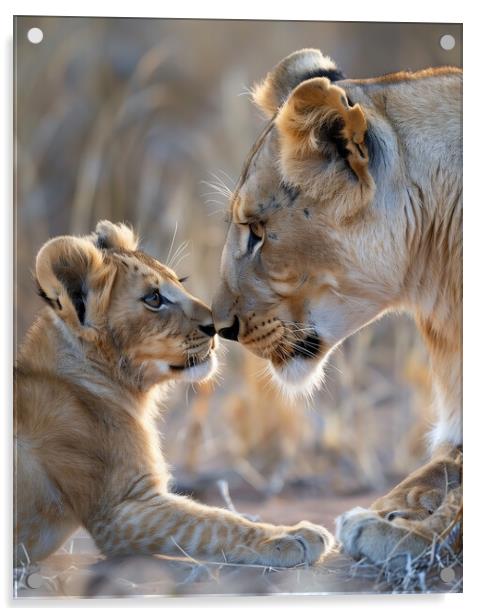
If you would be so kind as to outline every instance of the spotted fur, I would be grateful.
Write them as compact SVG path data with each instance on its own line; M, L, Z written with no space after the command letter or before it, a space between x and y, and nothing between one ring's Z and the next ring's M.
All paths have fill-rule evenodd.
M170 476L163 457L154 422L163 385L176 380L198 381L209 377L215 369L215 340L210 309L184 289L174 272L137 248L137 239L128 227L104 221L97 226L96 233L84 238L58 237L44 245L37 256L36 273L40 294L48 304L27 335L18 357L15 373L15 556L17 563L42 560L54 551L82 524L91 534L100 550L107 556L131 554L171 554L276 566L289 566L316 561L331 546L332 538L323 528L304 522L292 527L255 523L224 509L209 507L169 492ZM142 300L156 288L164 299L158 311Z

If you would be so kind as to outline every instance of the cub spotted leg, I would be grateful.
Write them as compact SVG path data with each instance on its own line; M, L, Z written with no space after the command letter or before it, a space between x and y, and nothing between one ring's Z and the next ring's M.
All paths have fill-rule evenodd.
M158 494L148 498L124 501L101 517L89 522L89 530L101 551L108 556L143 554L187 555L226 562L288 567L301 564L312 564L331 548L334 538L323 528L304 521L292 527L255 523L224 509L204 506L185 497L169 494Z
M434 539L445 535L462 507L462 454L457 448L436 458L409 476L385 496L375 501L369 509L357 507L345 513L337 519L337 537L346 552L356 559L366 557L374 562L382 562L387 558L402 553L409 553L414 557L421 553Z

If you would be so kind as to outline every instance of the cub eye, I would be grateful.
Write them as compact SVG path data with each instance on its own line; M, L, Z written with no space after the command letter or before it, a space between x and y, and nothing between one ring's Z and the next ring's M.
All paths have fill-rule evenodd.
M263 231L262 227L260 223L249 223L249 229L250 233L248 241L248 252L252 252L254 248L263 238Z
M157 291L153 291L142 298L142 300L148 308L156 310L160 308L166 301L164 297Z

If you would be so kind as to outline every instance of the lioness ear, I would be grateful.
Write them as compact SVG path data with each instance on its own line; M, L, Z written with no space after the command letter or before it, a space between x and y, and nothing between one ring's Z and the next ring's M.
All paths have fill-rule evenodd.
M138 244L138 238L132 229L128 226L126 224L120 223L115 224L107 220L103 220L97 224L93 239L96 245L97 246L102 249L121 249L131 251L136 251Z
M87 310L87 296L94 287L98 292L92 306L91 312L99 312L99 302L105 302L105 294L111 288L113 280L112 275L113 269L105 266L102 253L86 238L79 238L67 236L62 236L48 241L40 250L36 259L36 275L40 295L76 334L87 340L93 340L96 335L96 331L88 317Z
M333 84L326 78L313 78L297 86L281 109L275 122L280 134L282 158L300 160L314 155L328 162L336 154L343 159L361 182L371 183L371 178L368 172L368 151L365 141L367 123L364 111L358 103L351 107L343 89Z
M337 69L336 65L329 57L323 55L318 49L302 49L286 57L268 74L263 82L254 86L252 93L252 97L255 103L263 110L266 115L271 116L278 110L288 97L291 91L299 84L308 79L315 77L326 77L332 81L344 79L343 73Z

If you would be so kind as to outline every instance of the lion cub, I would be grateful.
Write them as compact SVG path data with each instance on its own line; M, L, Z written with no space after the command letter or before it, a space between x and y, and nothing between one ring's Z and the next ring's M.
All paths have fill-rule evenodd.
M333 538L325 529L306 522L288 528L253 522L223 509L204 506L187 498L168 493L169 475L161 451L154 422L160 385L175 380L195 381L208 378L216 368L215 332L209 308L188 293L172 270L137 249L137 239L127 226L101 221L94 234L81 238L65 236L48 241L37 254L36 273L40 294L48 305L30 330L20 352L15 372L15 554L17 563L41 560L53 552L81 525L87 529L104 555L135 554L187 554L233 562L283 566L314 562L330 547Z

